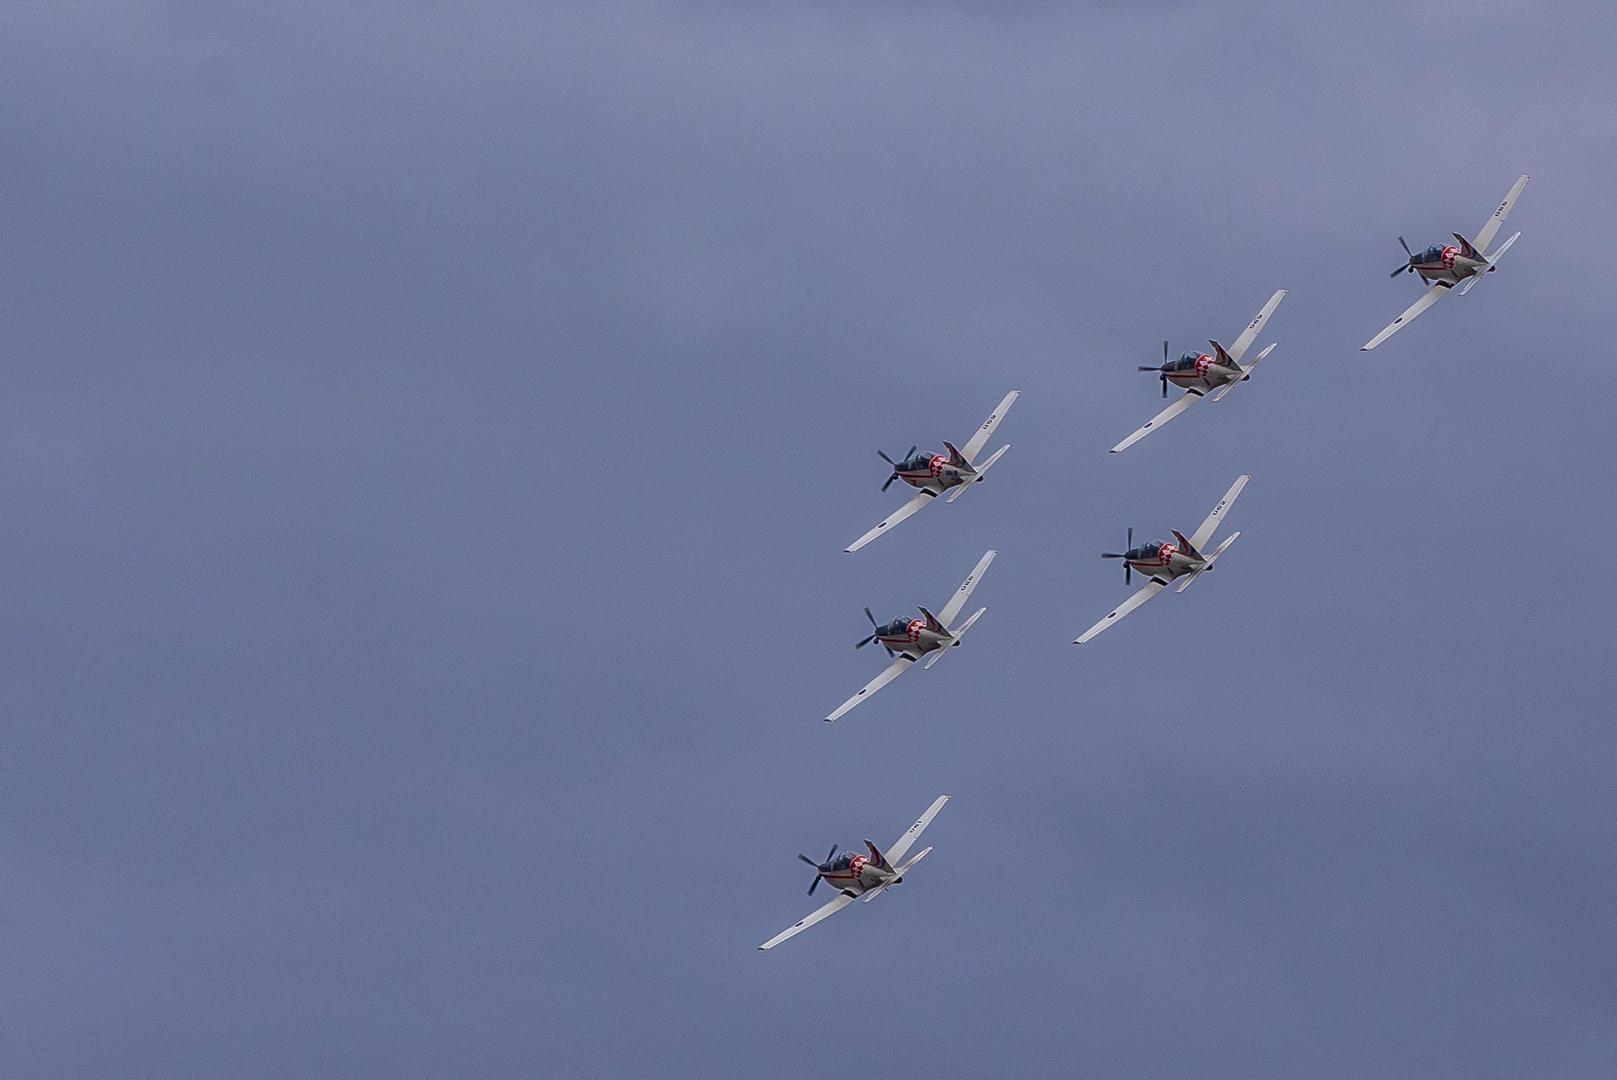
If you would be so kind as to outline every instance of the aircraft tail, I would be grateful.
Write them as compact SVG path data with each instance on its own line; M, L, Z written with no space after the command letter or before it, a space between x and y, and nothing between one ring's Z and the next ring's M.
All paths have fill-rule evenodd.
M864 841L871 854L871 859L874 864L882 869L892 869L886 858L878 848L868 838Z
M1221 366L1239 371L1241 367L1218 341L1210 339L1209 344L1214 348L1216 361Z
M919 609L926 621L926 628L931 631L948 636L949 632L942 622L929 610L924 606L920 606Z
M942 442L949 454L949 465L967 473L975 473L976 471L969 459L951 443L946 440Z
M1452 234L1461 246L1461 255L1467 258L1486 263L1489 262L1482 253L1476 249L1468 239L1457 233Z
M1189 557L1196 559L1203 559L1202 555L1192 542L1183 534L1177 530L1172 530L1173 534L1180 545L1180 552Z

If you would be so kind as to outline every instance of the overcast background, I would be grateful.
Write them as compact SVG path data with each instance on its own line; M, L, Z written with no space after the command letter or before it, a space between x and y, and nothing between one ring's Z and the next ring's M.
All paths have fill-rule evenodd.
M75 5L14 3L0 19L0 342L0 1076L580 1076L1610 1077L1617 1072L1617 787L1611 311L1617 133L1612 5L1507 3L695 6ZM1191 530L1238 472L1255 476L1229 521L1244 539L1192 592L1164 597L1081 651L1070 640L1126 594L1113 551L1126 531ZM902 887L763 955L754 947L813 907L797 852L895 838L939 792L955 796L926 838L937 851ZM875 453L963 440L1010 387L1025 391L997 437L1014 445L986 485L849 557L840 550L900 501ZM1249 385L1116 457L1105 449L1160 408L1157 382L1134 367L1239 331L1277 286L1291 290L1263 337L1281 345ZM991 610L948 664L905 678L832 727L819 719L878 670L861 607L886 617L941 603L988 546L1002 553L975 596ZM1419 295L1399 249L1475 232L1521 172L1534 175L1504 232L1524 231L1500 273L1366 355L1357 347Z

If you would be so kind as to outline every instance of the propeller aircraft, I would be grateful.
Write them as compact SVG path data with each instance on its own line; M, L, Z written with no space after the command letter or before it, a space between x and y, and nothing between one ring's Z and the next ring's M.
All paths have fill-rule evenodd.
M1244 369L1239 364L1287 292L1283 288L1272 295L1258 314L1243 330L1228 350L1215 340L1209 340L1213 353L1186 352L1177 360L1169 360L1169 341L1163 341L1164 362L1161 366L1139 366L1138 371L1158 373L1163 397L1167 397L1170 383L1185 393L1111 449L1110 453L1120 453L1180 414L1210 392L1216 390L1210 400L1219 401L1241 382L1250 378L1250 370L1274 349L1274 343L1265 348Z
M837 895L827 903L758 947L759 951L767 951L843 909L856 898L868 903L888 888L901 882L908 871L932 851L929 846L905 862L904 857L923 832L950 799L950 795L940 795L923 814L884 854L868 839L864 840L869 856L846 852L836 859L837 846L833 845L825 861L818 863L801 853L797 857L815 869L816 874L808 890L811 896L822 879L837 890Z
M844 549L845 553L854 553L895 525L909 518L945 491L955 488L946 501L954 502L976 482L980 482L992 466L1010 446L1004 445L979 462L978 456L1005 415L1019 397L1020 390L1011 390L961 449L946 441L942 444L948 453L918 453L918 446L912 446L903 458L896 462L882 450L876 452L893 470L880 489L885 492L894 480L900 480L919 491L892 514Z
M1514 233L1489 255L1482 254L1499 230L1531 177L1524 175L1518 178L1497 208L1472 241L1457 233L1452 234L1458 245L1434 245L1418 253L1412 251L1401 235L1399 241L1407 256L1407 262L1390 273L1392 278L1410 272L1416 273L1427 288L1418 300L1362 347L1361 351L1371 351L1450 292L1467 293L1488 272L1495 270L1499 259L1518 239L1520 232Z
M1128 529L1128 545L1123 553L1102 553L1103 558L1124 560L1125 584L1131 583L1132 573L1137 571L1149 579L1147 583L1075 640L1074 644L1084 644L1161 592L1174 579L1184 577L1177 591L1182 592L1201 574L1211 569L1216 561L1239 536L1239 532L1232 533L1215 549L1204 555L1201 550L1211 539L1221 521L1250 479L1250 475L1240 475L1189 539L1176 530L1172 533L1178 543L1154 540L1140 545L1133 544L1133 528Z
M930 669L951 648L959 645L964 635L987 610L984 606L953 628L947 626L961 611L986 570L998 553L991 548L982 557L962 584L936 615L923 606L919 608L922 618L897 618L885 624L877 624L868 607L864 610L873 627L873 632L854 646L859 649L874 641L878 642L892 659L890 664L864 687L824 719L828 722L835 721L909 669L922 655L932 654L923 667Z

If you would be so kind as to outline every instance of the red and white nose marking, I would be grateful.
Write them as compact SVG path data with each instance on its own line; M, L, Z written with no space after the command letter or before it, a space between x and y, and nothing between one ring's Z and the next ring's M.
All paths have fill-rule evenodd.
M1212 362L1212 357L1206 354L1202 354L1197 356L1196 365L1196 373L1198 377L1205 377L1207 371Z
M907 626L907 635L910 642L915 643L919 641L921 631L925 624L923 620L915 619L909 622Z
M867 858L856 854L852 859L850 865L850 871L855 881L861 876L862 869L867 862Z
M1175 545L1169 544L1164 544L1160 549L1158 555L1158 561L1161 566L1165 567L1169 566L1172 556L1176 553L1177 549Z
M1451 270L1454 268L1456 258L1459 253L1459 249L1452 246L1445 246L1441 255L1441 262L1444 269Z
M944 467L947 463L947 459L941 455L933 455L929 461L929 470L931 477L935 479L940 477Z

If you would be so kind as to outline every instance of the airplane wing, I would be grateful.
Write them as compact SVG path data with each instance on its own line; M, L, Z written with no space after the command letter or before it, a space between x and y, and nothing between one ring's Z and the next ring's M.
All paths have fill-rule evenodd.
M1452 289L1439 285L1433 285L1426 288L1421 297L1402 314L1361 348L1361 352L1372 350L1432 305L1449 293Z
M855 898L844 893L840 893L831 900L790 927L757 947L761 951L766 951L774 947L829 917L850 904Z
M1487 247L1502 225L1530 178L1527 174L1518 178L1491 217L1477 233L1473 241L1473 246L1480 252L1485 252Z
M1244 370L1246 373L1242 378L1226 383L1211 395L1211 401L1216 402L1221 400L1237 386L1247 378L1258 363L1268 356L1278 343L1272 343L1264 348Z
M1191 536L1191 545L1200 551L1211 537L1222 519L1251 478L1250 475L1240 475Z
M1011 390L961 449L962 455L970 462L975 463L977 455L985 445L1005 415L1019 397L1020 390Z
M892 514L847 547L843 551L850 554L860 549L888 529L912 516L936 497L932 492L920 491L901 506Z
M850 711L868 697L895 679L914 664L909 657L899 656L894 660L864 687L824 719L828 722L833 722Z
M1119 606L1076 639L1073 644L1085 644L1110 626L1142 605L1166 587L1166 583L1154 579L1129 597Z
M1120 453L1144 437L1152 431L1168 422L1201 399L1201 395L1186 391L1183 395L1111 449L1110 453Z
M1269 299L1256 317L1242 331L1228 351L1232 359L1240 361L1247 350L1253 343L1274 311L1287 294L1287 290L1282 289L1276 291Z
M946 794L938 796L917 821L910 826L885 852L885 857L890 865L897 865L952 796Z
M965 580L939 612L937 617L946 628L961 610L979 582L981 577L997 555L997 550L991 549L985 553Z

